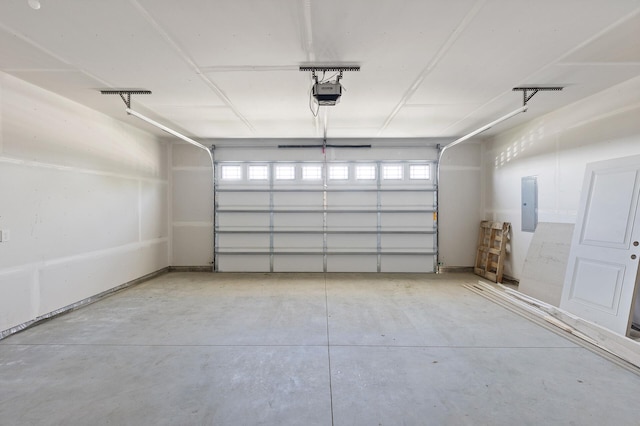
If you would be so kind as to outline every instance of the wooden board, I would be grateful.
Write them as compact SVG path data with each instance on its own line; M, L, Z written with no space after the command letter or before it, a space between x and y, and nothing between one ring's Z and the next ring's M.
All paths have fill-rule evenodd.
M530 314L558 328L603 351L616 357L633 366L631 371L638 375L640 366L640 342L627 338L589 321L571 314L556 307L504 286L495 286L481 282L475 284L463 284L464 287L528 318ZM629 366L624 364L617 364L629 369ZM609 360L615 361L614 357Z

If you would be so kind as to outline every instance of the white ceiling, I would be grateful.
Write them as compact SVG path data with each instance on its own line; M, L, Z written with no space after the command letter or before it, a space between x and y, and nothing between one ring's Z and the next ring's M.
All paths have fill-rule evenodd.
M181 0L40 0L41 9L32 9L27 0L3 0L0 4L0 70L122 120L151 131L151 126L126 115L120 97L100 95L100 88L134 88L151 90L154 94L133 96L132 107L194 138L217 138L322 137L326 113L327 137L452 137L462 135L523 105L521 93L511 91L516 86L566 86L563 92L539 92L529 103L529 111L500 126L500 131L640 75L640 0ZM298 71L301 64L360 64L361 72L345 72L342 82L346 90L338 106L324 108L316 119L309 109L310 73Z

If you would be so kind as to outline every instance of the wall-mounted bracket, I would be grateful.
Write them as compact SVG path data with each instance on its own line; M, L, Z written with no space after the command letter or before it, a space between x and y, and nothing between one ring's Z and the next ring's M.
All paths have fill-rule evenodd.
M145 95L153 93L149 90L129 89L106 89L104 90L100 90L101 94L106 95L119 95L127 107L127 108L131 108L131 95Z
M540 91L560 91L564 88L560 86L550 86L548 87L516 87L511 90L516 91L523 91L523 106L526 106L528 101L537 93ZM527 92L531 92L530 94Z

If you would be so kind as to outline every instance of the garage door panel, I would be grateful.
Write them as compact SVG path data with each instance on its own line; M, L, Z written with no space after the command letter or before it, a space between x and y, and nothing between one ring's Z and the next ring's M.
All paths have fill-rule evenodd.
M386 249L422 249L431 251L435 247L434 242L434 235L416 234L386 234L381 236L381 246L383 251Z
M348 230L350 229L357 230L365 228L371 230L375 230L377 226L377 215L375 212L365 213L358 212L354 213L345 213L347 212L340 213L332 212L327 214L327 226L329 229Z
M322 231L323 227L323 215L321 212L299 213L288 213L278 212L273 214L273 224L276 229L283 231L300 229L298 230L310 230L308 229Z
M218 254L218 270L221 272L270 272L270 257L268 254L262 255L250 255L240 254L236 255L230 254Z
M228 208L237 207L256 207L269 208L270 203L269 194L257 192L231 193L233 192L223 192L218 195L218 204Z
M436 253L435 224L434 218L436 194L433 185L435 162L410 160L387 162L380 160L371 162L328 161L324 163L286 162L269 161L257 168L249 162L218 162L216 167L224 167L228 163L227 174L231 180L224 183L223 172L217 172L218 180L216 198L216 248L221 254L214 259L217 270L256 270L310 272L432 272L434 268L434 256L428 253ZM247 177L247 171L259 169L264 172L263 179L252 183ZM239 255L229 256L224 250L246 250L246 261ZM256 256L251 250L269 254Z
M381 204L388 208L396 207L415 208L417 207L425 209L434 207L434 200L432 192L417 192L413 191L407 192L381 192Z
M433 272L434 257L425 255L381 255L381 272L398 273L398 272L419 273Z
M324 264L323 255L274 255L274 272L323 272Z
M361 250L376 251L377 245L377 235L373 234L329 234L327 237L327 247L328 251L345 250L355 250L359 249Z
M273 193L273 203L277 208L292 207L310 207L318 209L321 209L323 205L323 194L320 192L314 192L308 193L295 191L297 192Z
M360 192L351 191L347 192L329 192L327 195L327 204L333 208L348 207L371 208L376 208L377 204L377 196L375 192Z
M416 230L433 229L434 227L433 215L430 213L418 214L420 213L381 213L381 225L384 229L405 230L418 229Z
M367 272L372 273L377 272L377 255L327 255L327 270L333 272L361 272L365 273Z
M268 230L270 225L270 217L269 213L250 213L228 212L218 213L216 224L220 228L234 230L241 229L245 230L254 229L261 229Z
M274 234L273 241L274 249L276 253L282 251L293 251L297 250L304 251L321 251L323 246L323 234Z
M218 235L218 242L219 250L223 251L231 249L235 250L239 249L243 249L247 251L263 250L268 252L270 245L270 238L269 234L260 233L244 234L234 234L222 233Z

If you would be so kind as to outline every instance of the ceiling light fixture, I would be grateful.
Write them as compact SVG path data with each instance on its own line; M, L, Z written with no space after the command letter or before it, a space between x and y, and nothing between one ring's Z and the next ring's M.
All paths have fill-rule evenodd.
M39 10L41 7L39 0L28 0L28 2L27 2L30 7L35 10Z

